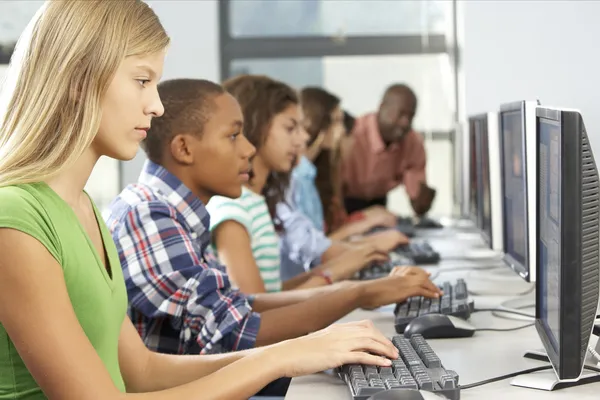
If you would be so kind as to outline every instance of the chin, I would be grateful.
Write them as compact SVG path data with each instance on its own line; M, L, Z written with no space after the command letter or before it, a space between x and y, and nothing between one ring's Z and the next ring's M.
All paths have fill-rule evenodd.
M226 192L223 192L222 196L227 197L232 199L236 199L240 197L242 194L242 187L241 185L235 188L232 188Z

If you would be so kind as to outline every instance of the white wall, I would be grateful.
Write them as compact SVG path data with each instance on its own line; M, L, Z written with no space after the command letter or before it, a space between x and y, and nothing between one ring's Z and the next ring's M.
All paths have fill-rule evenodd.
M524 99L539 99L542 105L562 106L581 110L598 161L600 161L600 115L597 111L600 104L600 51L598 47L600 2L592 1L485 1L461 1L464 13L464 40L463 63L466 91L465 95L466 109L468 114L496 110L500 103Z
M191 1L187 0L147 0L148 4L153 8L171 38L171 44L166 59L163 74L163 80L177 78L199 78L220 81L219 23L218 18L218 0ZM121 164L122 182L124 186L137 180L142 165L146 158L141 149L135 159Z

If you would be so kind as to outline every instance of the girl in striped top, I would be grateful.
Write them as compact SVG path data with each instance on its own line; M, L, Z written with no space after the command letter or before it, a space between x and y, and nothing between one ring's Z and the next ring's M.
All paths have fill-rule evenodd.
M256 148L256 153L251 162L251 173L240 197L236 199L214 196L207 205L211 218L211 229L214 249L234 283L245 293L258 293L320 286L350 278L358 271L374 261L387 259L387 253L371 244L353 245L351 249L312 270L282 282L280 261L279 234L283 232L283 227L276 215L276 205L285 201L285 193L289 185L290 172L295 164L297 156L308 140L308 133L301 127L299 102L296 92L285 84L263 76L240 76L224 83L224 88L238 100L244 116L244 135Z

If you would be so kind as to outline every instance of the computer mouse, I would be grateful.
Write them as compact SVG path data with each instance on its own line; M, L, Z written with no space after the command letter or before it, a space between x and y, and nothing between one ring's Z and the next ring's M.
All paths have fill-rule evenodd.
M410 389L394 389L392 390L384 390L377 393L369 397L367 400L436 400L445 399L445 397L437 395L431 392L426 391L422 391Z
M409 338L415 334L421 334L425 339L446 338L461 338L470 337L474 335L476 328L465 320L453 316L441 314L426 314L415 318L407 325L404 331L404 337Z

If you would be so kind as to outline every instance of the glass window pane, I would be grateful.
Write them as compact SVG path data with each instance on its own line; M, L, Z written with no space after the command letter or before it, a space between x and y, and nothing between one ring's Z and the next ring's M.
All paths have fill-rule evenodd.
M311 85L323 86L323 63L321 58L290 58L288 59L251 59L233 60L230 68L231 76L243 74L263 74L275 79L281 80L294 87L301 87Z
M232 37L311 36L337 36L404 35L437 34L446 34L450 20L452 1L442 0L372 0L368 1L348 0L230 0L230 33Z
M355 115L359 115L376 110L386 87L393 83L406 83L414 90L418 98L418 108L414 123L415 129L422 131L450 131L454 126L453 121L455 109L455 91L451 64L447 54L432 55L356 56L313 58L260 59L233 60L231 70L232 77L241 73L264 74L283 81L297 88L312 85L325 87L343 99L343 107Z

